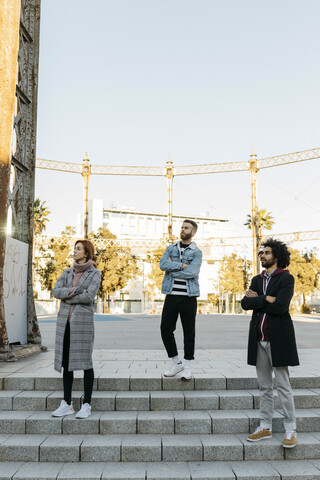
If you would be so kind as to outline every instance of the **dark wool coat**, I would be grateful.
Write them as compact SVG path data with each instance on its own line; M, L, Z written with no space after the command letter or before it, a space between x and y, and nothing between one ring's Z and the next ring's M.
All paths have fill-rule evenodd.
M63 348L63 344L65 329L71 306L75 306L70 319L70 338L69 371L80 370L86 370L93 367L92 356L94 337L94 300L99 288L101 277L100 271L92 266L83 272L78 284L76 287L84 292L74 296L69 299L70 304L65 302L72 288L73 268L66 269L59 278L56 283L53 290L53 296L61 300L60 308L57 319L56 330L54 369L60 373L62 368Z
M250 289L258 293L258 297L244 297L241 302L243 310L253 310L252 318L250 324L248 346L248 365L256 365L258 329L260 314L264 313L268 314L269 331L271 351L273 367L294 366L299 365L299 360L297 350L293 323L289 311L289 305L294 292L294 277L286 270L282 270L279 275L271 276L265 295L276 297L275 303L266 303L263 291L263 277L260 275L253 277Z

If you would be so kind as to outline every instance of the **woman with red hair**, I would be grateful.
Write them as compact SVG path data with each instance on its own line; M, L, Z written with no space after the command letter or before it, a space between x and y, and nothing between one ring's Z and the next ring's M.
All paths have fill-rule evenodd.
M63 383L64 397L59 406L51 415L57 417L74 413L72 399L73 371L78 370L84 370L84 397L82 406L75 418L87 418L91 413L91 400L94 378L92 356L94 337L94 300L100 286L101 274L94 266L94 245L88 240L79 240L75 243L73 256L74 260L73 267L65 270L56 282L53 291L53 296L61 301L60 308L57 319L56 331L54 370L60 372L63 367Z

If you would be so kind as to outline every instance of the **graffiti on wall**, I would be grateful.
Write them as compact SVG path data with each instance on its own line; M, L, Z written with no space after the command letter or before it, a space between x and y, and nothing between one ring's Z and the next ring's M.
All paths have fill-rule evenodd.
M28 244L11 238L7 236L6 245L6 250L4 272L4 301L6 321L7 330L10 343L19 342L22 344L27 344L27 277L28 255Z

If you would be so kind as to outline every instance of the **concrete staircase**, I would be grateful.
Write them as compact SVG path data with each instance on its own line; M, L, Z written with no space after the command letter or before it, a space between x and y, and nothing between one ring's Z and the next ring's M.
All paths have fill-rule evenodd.
M59 404L62 394L62 378L16 374L0 378L0 479L77 479L140 480L261 480L320 479L320 376L292 377L297 414L298 444L294 449L286 450L282 447L283 425L277 396L275 396L275 414L272 439L256 443L246 442L247 434L253 431L259 423L259 395L256 378L195 376L190 382L183 382L178 378L111 376L102 375L96 380L92 406L92 415L86 420L77 420L74 415L55 419L50 414ZM76 379L74 386L74 408L79 410L82 394L82 379Z

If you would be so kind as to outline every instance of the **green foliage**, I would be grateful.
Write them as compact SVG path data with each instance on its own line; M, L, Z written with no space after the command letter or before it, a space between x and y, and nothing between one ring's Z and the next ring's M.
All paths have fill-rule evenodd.
M70 246L65 243L59 243L52 238L46 251L41 247L41 251L45 256L35 258L35 269L40 278L40 281L43 288L51 292L57 280L64 270L71 267L72 263L72 256L73 246ZM75 228L68 226L61 232L61 236L63 236L75 234Z
M34 202L34 235L38 235L42 233L43 233L46 228L46 224L50 221L48 217L51 212L50 211L47 207L46 205L46 201L41 202L41 201L38 197Z
M152 312L154 312L154 299L157 291L161 291L161 286L163 278L164 273L160 269L159 264L160 260L163 255L165 248L164 247L160 247L150 252L148 252L146 261L151 265L151 269L147 276L146 289L148 294L151 298L152 304Z
M222 293L228 293L232 294L232 311L234 314L235 308L235 295L244 291L248 282L248 262L244 262L244 260L235 253L230 256L224 256L222 260L218 275L219 286Z
M316 250L307 250L302 253L296 249L291 249L291 256L289 269L291 274L295 277L295 294L303 296L303 302L302 309L305 310L308 308L306 304L305 297L313 292L317 288L319 284L320 262L316 255Z
M96 266L101 273L101 281L100 288L98 293L102 296L104 304L104 312L108 311L107 302L107 297L108 297L126 286L130 280L134 278L138 275L139 271L136 258L132 254L130 248L123 248L108 246L104 248L96 248L98 258ZM114 239L118 238L105 227L101 227L96 234L92 233L89 236L90 240L94 242L95 239Z
M266 209L260 209L258 212L258 228L260 236L262 232L264 230L271 230L273 226L275 223L273 218L271 214L271 212L267 212ZM247 220L245 224L244 225L251 229L251 215L247 215Z

